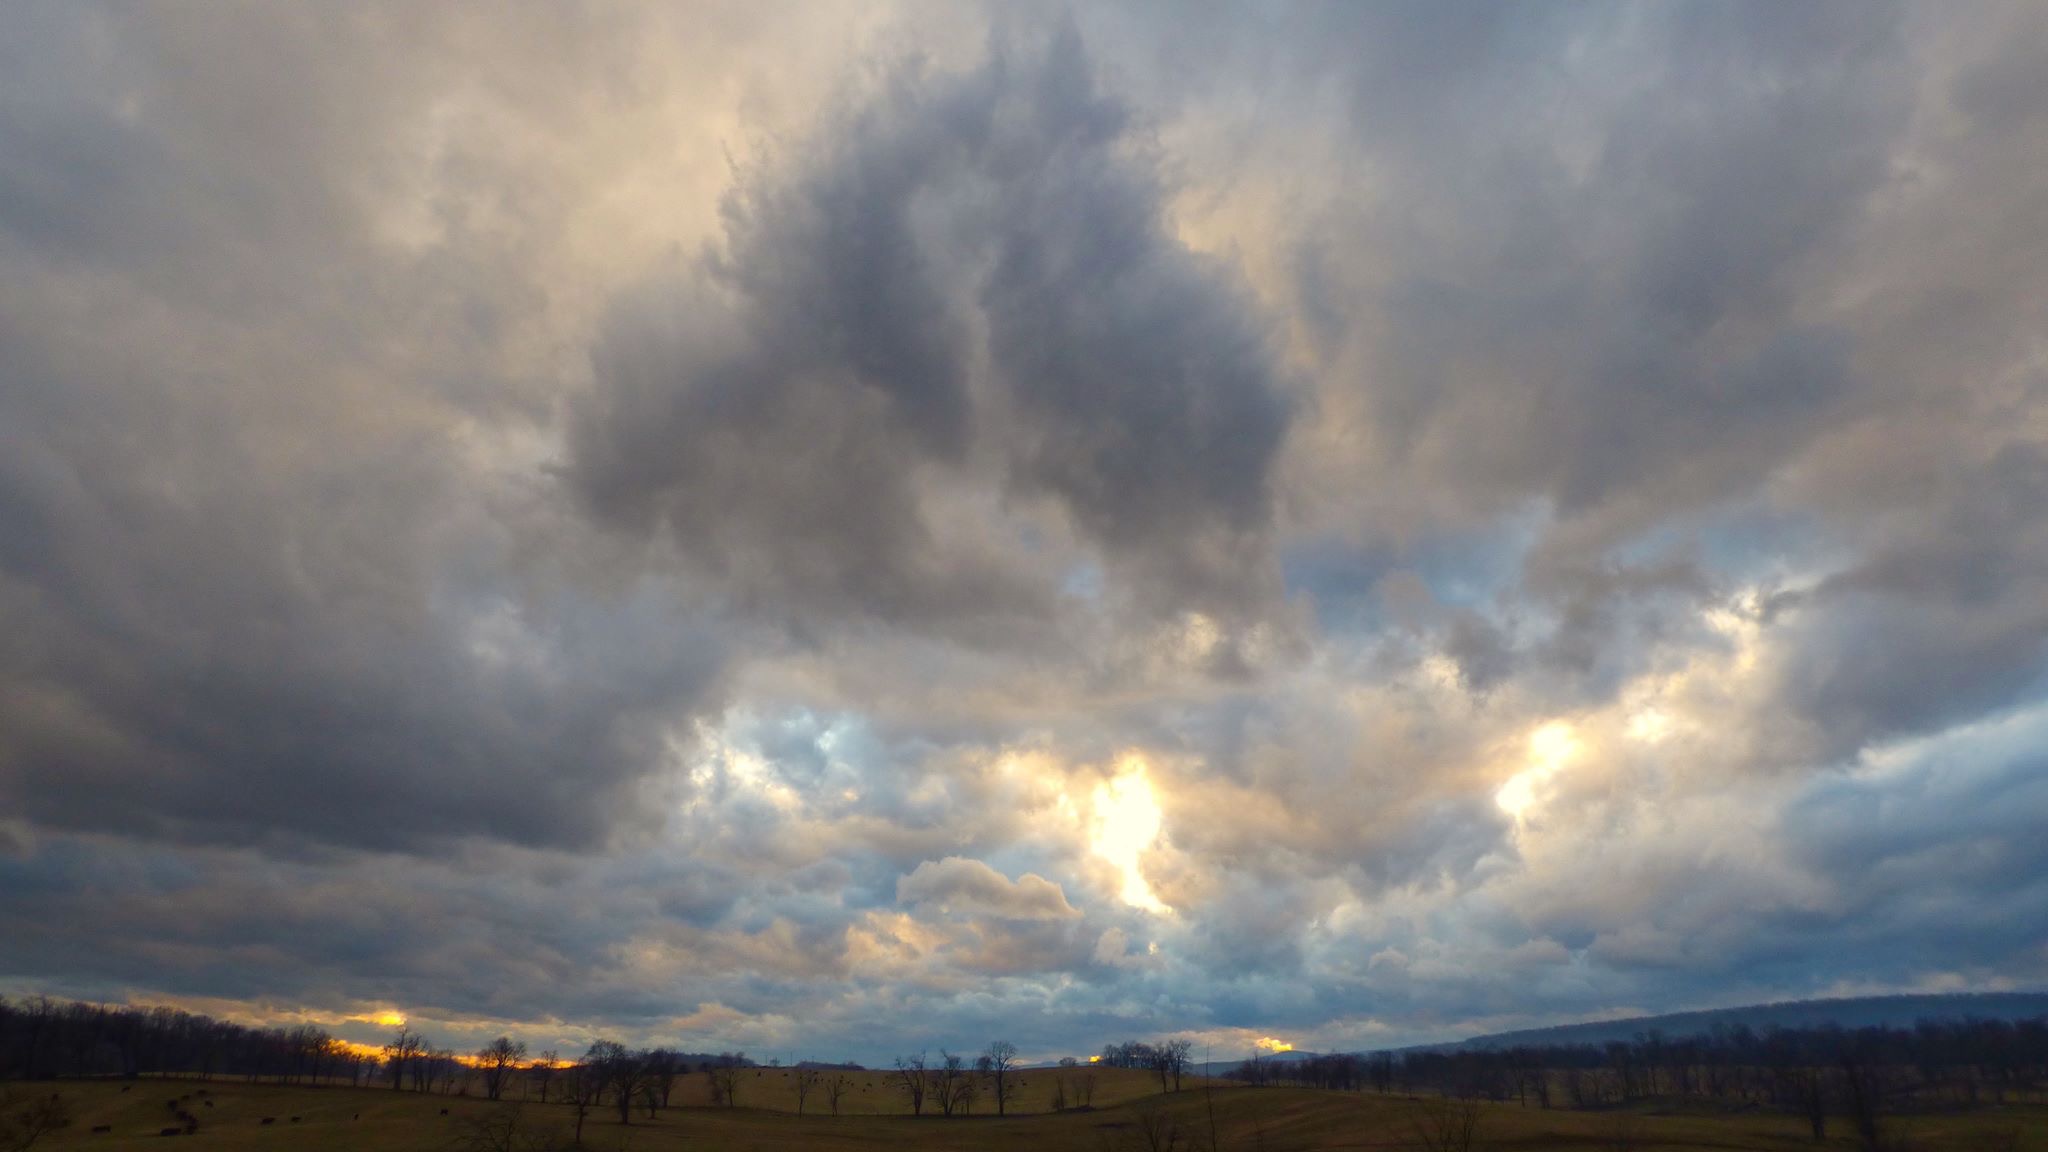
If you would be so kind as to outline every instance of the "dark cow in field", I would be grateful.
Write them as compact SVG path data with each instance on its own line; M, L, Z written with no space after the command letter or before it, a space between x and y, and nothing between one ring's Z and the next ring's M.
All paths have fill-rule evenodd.
M274 1124L277 1119L274 1117L265 1117L260 1120L260 1125L267 1126Z
M178 1136L184 1134L184 1129L177 1127L168 1127L160 1130L159 1137L169 1137Z
M110 1134L112 1130L112 1125L97 1125L90 1130L94 1134Z

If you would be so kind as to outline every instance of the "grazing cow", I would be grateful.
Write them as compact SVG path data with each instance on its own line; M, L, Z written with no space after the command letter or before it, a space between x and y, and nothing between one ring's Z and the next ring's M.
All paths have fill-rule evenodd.
M439 1113L441 1116L445 1116L449 1115L449 1110L445 1107L441 1109Z
M178 1127L167 1127L160 1130L159 1137L172 1137L184 1134L183 1129Z
M263 1117L260 1122L260 1126L268 1126L274 1124L276 1119L275 1117Z
M110 1125L99 1125L95 1126L90 1130L94 1134L107 1134L112 1132L112 1126Z
M289 1122L293 1124L297 1124L301 1122L301 1116L293 1116L289 1118Z

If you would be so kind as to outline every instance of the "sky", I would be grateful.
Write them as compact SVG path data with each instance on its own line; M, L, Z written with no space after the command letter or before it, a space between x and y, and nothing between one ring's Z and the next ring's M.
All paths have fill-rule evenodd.
M400 1018L454 1048L502 1033L570 1052L599 1036L766 1057L869 1060L1008 1039L1033 1060L1172 1034L1227 1055L1265 1044L1351 1051L1565 1021L1829 995L2048 988L2048 169L2048 7L2032 3L1272 4L103 4L23 1L0 16L0 992L179 1006L253 1022L311 1022L373 1044Z

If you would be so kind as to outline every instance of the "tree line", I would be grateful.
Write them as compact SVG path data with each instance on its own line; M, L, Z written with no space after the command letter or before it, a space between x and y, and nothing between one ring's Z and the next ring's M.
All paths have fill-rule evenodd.
M12 1001L0 997L0 1079L37 1080L64 1077L179 1075L199 1077L236 1076L287 1084L345 1080L363 1083L378 1062L375 1057L339 1040L317 1026L253 1027L165 1007L121 1007L61 1001L39 996Z
M1604 1108L1647 1098L1689 1097L1779 1110L1803 1116L1817 1140L1825 1137L1829 1116L1846 1117L1866 1143L1873 1142L1886 1112L1933 1104L1961 1105L2042 1099L2048 1086L2048 1017L2018 1020L1922 1021L1912 1027L1717 1028L1701 1036L1667 1037L1655 1031L1603 1044L1524 1045L1494 1049L1456 1048L1322 1055L1285 1061L1250 1060L1225 1075L1251 1083L1515 1102L1534 1107Z

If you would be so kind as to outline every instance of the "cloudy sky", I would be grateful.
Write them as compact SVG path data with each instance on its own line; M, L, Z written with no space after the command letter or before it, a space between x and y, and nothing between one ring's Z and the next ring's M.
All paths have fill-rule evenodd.
M859 1060L1009 1037L1033 1058L1174 1032L1234 1054L1267 1037L1318 1049L1372 1047L1595 1016L1879 991L2038 988L2048 981L2048 177L2048 7L2026 3L1151 5L560 4L9 4L0 25L0 991L181 1005L250 1020L312 1020L372 1041L399 1015L455 1046L510 1030L540 1048L621 1039Z

